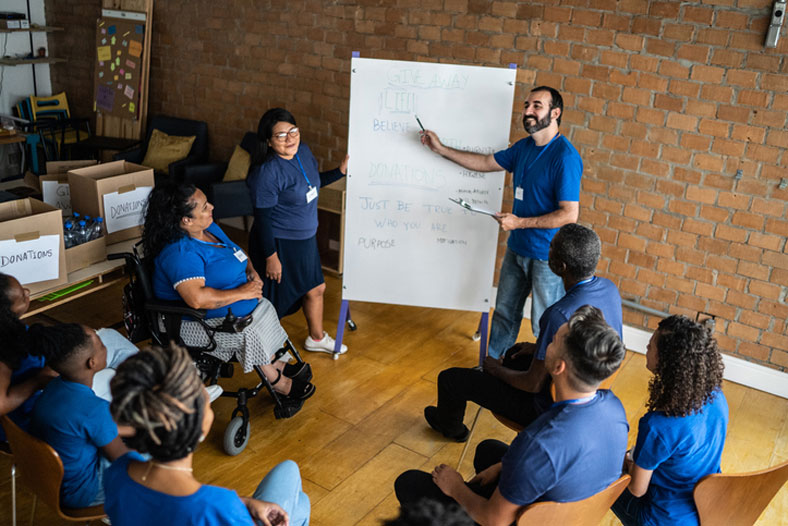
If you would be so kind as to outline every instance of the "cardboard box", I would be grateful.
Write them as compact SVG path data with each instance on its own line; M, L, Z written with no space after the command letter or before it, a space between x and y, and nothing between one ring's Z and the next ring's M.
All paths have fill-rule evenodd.
M67 277L61 211L40 201L30 198L18 200L0 203L0 272L13 275L34 294L66 283Z
M61 209L64 217L70 216L72 212L67 172L72 169L95 165L99 162L95 160L74 160L70 161L64 161L46 162L47 175L37 176L28 172L32 177L28 180L27 174L25 180L26 184L36 187L42 195L42 200L46 203Z
M81 214L104 217L107 232L106 241L108 245L141 236L143 215L149 191L154 187L154 169L124 161L117 161L71 170L67 174L71 191L71 202L73 209ZM105 210L105 203L110 203L110 210Z
M102 236L97 239L69 248L65 250L67 272L70 273L89 266L96 263L106 260L107 256L106 241L106 237Z

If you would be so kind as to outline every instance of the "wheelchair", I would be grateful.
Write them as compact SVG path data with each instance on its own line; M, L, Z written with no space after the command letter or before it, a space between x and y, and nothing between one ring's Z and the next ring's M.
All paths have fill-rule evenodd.
M150 339L157 345L166 346L173 342L187 349L206 385L218 384L219 378L229 378L233 376L233 363L225 362L209 353L217 349L216 332L242 332L245 320L235 318L230 311L220 326L213 327L205 322L206 311L191 308L183 302L159 300L155 297L146 264L135 245L130 252L107 255L109 260L125 259L125 268L130 280L124 288L123 301L124 323L129 339L134 343ZM228 455L238 455L246 448L250 436L250 416L247 402L265 388L275 402L274 415L276 419L293 417L301 408L306 400L291 400L276 392L259 365L252 366L260 379L254 387L222 392L221 396L235 398L237 403L224 433L223 448ZM196 321L204 331L208 341L205 347L186 346L180 335L181 321L185 315ZM307 368L305 375L308 381L312 378L311 366L304 361L288 337L274 356L272 363L288 353L297 362L293 365Z

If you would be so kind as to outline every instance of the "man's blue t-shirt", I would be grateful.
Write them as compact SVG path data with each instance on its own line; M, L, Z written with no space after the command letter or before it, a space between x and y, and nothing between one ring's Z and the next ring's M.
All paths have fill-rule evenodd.
M154 295L160 300L182 301L181 297L175 287L186 280L202 278L205 282L205 286L220 290L231 290L239 287L248 281L246 271L248 262L242 249L236 244L232 242L216 223L212 223L206 230L219 239L221 243L210 243L195 239L186 235L164 248L156 258L153 280ZM225 317L230 307L235 316L242 317L252 312L259 302L254 299L238 301L220 308L207 310L207 318Z
M108 402L96 396L90 387L58 377L50 381L36 402L31 416L30 429L31 434L41 439L55 449L63 462L64 474L61 489L61 500L65 507L87 507L94 501L99 489L99 474L101 455L99 448L106 446L118 436L118 429L111 416Z
M252 168L247 178L247 182L255 208L273 208L271 212L271 228L275 238L294 240L302 240L312 238L316 233L318 224L317 213L317 196L307 203L307 194L310 188L320 189L321 184L317 161L308 146L302 142L295 157L287 160L275 155L261 165Z
M516 436L503 459L498 488L502 496L511 503L523 506L538 501L570 502L585 499L604 489L620 477L627 445L628 425L624 408L616 396L610 390L598 390L595 399L583 404L556 403Z
M577 309L587 304L595 307L601 310L607 323L622 337L623 326L621 297L617 287L608 279L594 276L589 282L579 283L566 292L562 298L545 310L539 321L540 331L536 346L535 358L544 361L547 347L560 326L567 322Z
M637 439L633 454L634 463L641 468L654 471L638 517L640 524L650 526L672 525L677 526L697 526L699 521L693 497L694 486L703 476L720 472L720 462L726 434L728 419L728 406L724 394L718 389L699 412L683 417L671 417L660 411L647 412L640 420Z
M204 485L194 494L186 496L172 496L148 488L132 480L128 474L129 463L133 460L144 461L140 455L134 452L130 452L116 460L107 470L104 475L105 501L104 508L113 526L216 526L254 526L254 522L245 506L235 491L214 486Z
M512 213L519 217L537 217L556 211L560 201L578 202L583 165L580 155L570 142L563 135L559 135L547 145L542 147L536 147L532 137L521 139L509 148L495 153L494 157L496 162L507 171L512 173L515 196ZM550 242L558 229L539 229L527 228L510 231L508 242L509 249L521 256L547 261ZM523 198L517 199L518 188L522 188Z

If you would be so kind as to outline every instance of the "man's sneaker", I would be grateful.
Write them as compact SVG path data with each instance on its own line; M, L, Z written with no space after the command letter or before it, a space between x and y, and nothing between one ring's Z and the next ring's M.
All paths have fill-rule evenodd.
M333 353L336 341L324 331L322 340L316 341L309 336L307 336L304 346L307 351ZM347 352L347 345L342 344L338 354L343 354Z
M428 406L424 408L424 413L425 419L432 429L440 433L445 437L458 442L465 442L468 440L470 432L468 428L463 423L462 428L459 432L451 433L447 433L441 425L439 421L438 412L438 408L435 406Z
M211 403L220 397L223 392L223 388L217 384L211 385L205 387L209 395L209 398Z

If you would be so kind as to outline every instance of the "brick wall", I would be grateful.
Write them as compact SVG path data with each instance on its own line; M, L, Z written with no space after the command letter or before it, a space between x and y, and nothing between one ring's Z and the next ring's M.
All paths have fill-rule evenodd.
M718 340L725 351L781 370L788 368L788 269L786 205L788 190L778 188L788 171L786 118L788 114L788 36L785 31L776 51L762 48L772 0L710 0L700 4L671 1L621 0L554 0L523 2L464 0L335 1L169 0L155 4L150 110L209 122L213 158L226 159L245 131L254 129L261 113L272 105L284 105L296 114L307 140L326 166L339 162L346 146L350 53L359 49L365 57L503 66L513 61L519 68L512 140L524 136L517 114L523 97L534 84L549 84L563 91L566 105L562 130L580 150L586 166L581 201L581 221L594 227L605 243L599 272L619 284L623 296L656 309L693 315L701 310L718 316ZM87 77L71 65L54 69L54 84L88 92ZM626 309L625 323L652 329L659 319ZM88 9L87 2L47 2L54 20L70 9Z

